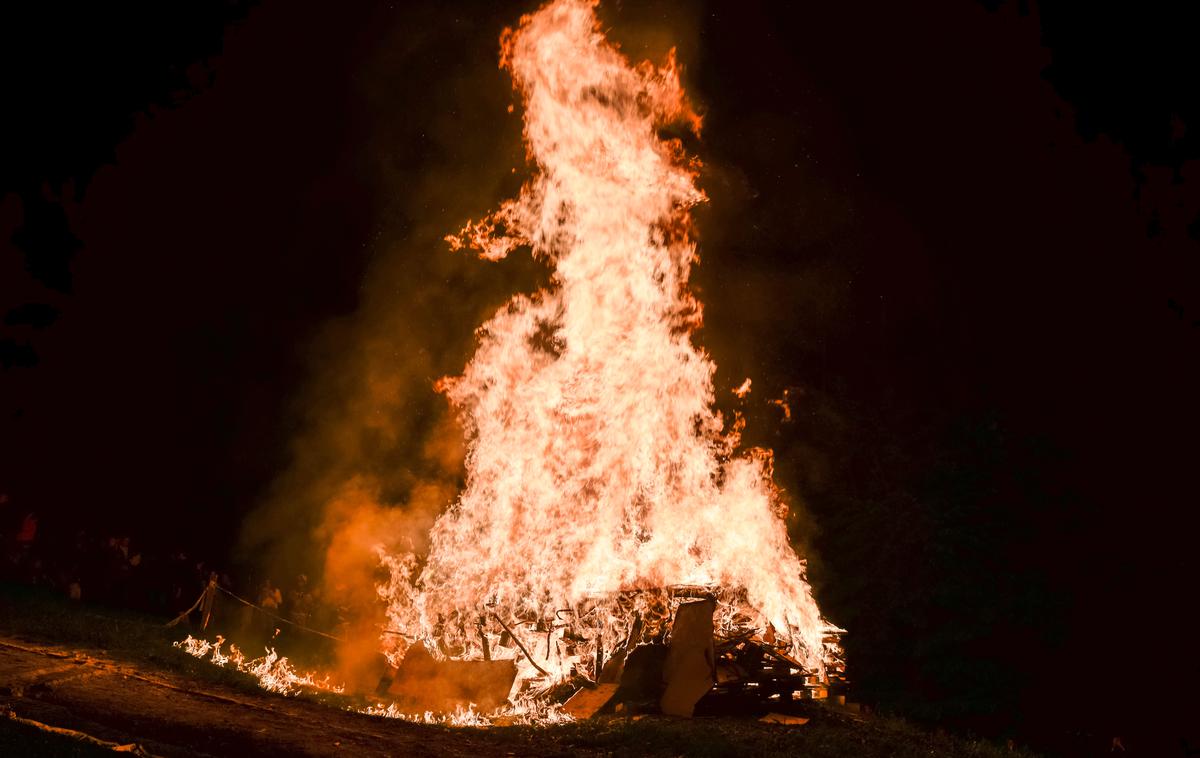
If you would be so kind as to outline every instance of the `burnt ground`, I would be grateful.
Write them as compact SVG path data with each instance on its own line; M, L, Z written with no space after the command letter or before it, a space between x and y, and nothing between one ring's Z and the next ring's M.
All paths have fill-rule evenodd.
M0 755L94 755L111 753L114 747L161 756L321 755L502 756L632 755L981 756L1012 755L993 744L921 730L895 719L862 717L811 706L804 726L766 725L751 718L685 719L615 717L554 727L450 728L368 716L346 710L343 703L314 696L285 697L258 690L246 676L224 671L170 648L170 637L186 633L162 628L157 620L108 615L63 603L36 601L0 590Z

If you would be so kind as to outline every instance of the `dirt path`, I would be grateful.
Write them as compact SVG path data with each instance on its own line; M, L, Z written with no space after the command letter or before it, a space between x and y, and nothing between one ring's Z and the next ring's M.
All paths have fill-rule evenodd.
M416 756L555 755L561 752L536 743L498 745L485 732L421 725L338 710L315 703L263 693L258 695L190 681L166 672L146 671L90 651L81 651L0 637L0 719L10 710L18 717L81 732L101 740L124 745L135 743L148 753L165 756L293 755Z

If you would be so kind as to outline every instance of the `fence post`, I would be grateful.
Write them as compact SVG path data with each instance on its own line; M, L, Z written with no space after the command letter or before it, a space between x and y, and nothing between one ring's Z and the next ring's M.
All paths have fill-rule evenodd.
M206 587L201 609L202 615L202 630L206 630L211 618L217 590L217 574L215 571L210 573L210 577Z

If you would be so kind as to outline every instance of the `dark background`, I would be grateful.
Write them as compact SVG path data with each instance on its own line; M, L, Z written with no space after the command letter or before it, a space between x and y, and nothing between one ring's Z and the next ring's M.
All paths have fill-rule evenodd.
M1067 733L1183 736L1199 711L1195 605L1200 196L1197 183L1197 52L1181 14L1151 2L1116 10L1064 3L720 3L699 1L607 4L601 14L633 58L678 44L688 89L705 115L703 184L712 201L698 219L702 261L695 281L708 310L700 340L718 361L718 395L752 376L748 441L776 449L779 479L796 506L795 536L811 553L811 577L826 614L845 628L853 698L948 726L1054 745ZM35 509L44 523L131 532L142 544L181 545L235 565L248 563L239 524L279 492L277 481L297 465L297 441L323 428L310 407L354 370L341 354L391 351L419 398L395 412L418 419L439 403L428 384L466 362L473 327L515 290L534 287L538 267L518 261L495 266L449 255L438 237L490 208L520 180L519 120L505 113L511 86L495 65L498 33L531 4L270 3L8 4L3 12L3 141L0 145L0 491L10 494L4 519ZM377 466L413 458L393 442ZM767 400L786 397L790 419Z

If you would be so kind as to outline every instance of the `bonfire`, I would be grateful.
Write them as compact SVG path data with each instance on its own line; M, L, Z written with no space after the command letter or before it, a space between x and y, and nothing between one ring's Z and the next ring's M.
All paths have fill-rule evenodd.
M771 451L740 447L741 418L726 419L714 408L714 362L693 340L704 311L688 285L697 256L690 213L707 198L697 185L700 162L686 153L680 136L699 136L702 121L686 98L673 50L661 65L631 63L606 39L589 0L553 0L501 35L501 66L510 72L521 104L531 176L517 196L447 239L451 247L494 261L525 250L552 270L548 287L514 297L477 330L477 350L462 374L437 383L455 410L468 441L466 488L434 525L425 554L380 554L391 578L380 590L390 622L382 644L397 672L389 693L418 707L484 702L516 714L545 713L557 702L576 715L636 705L689 714L704 696L750 692L771 700L824 696L826 684L842 672L837 628L823 619L786 529L787 505L773 482Z

